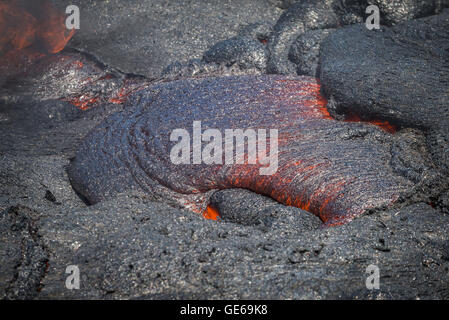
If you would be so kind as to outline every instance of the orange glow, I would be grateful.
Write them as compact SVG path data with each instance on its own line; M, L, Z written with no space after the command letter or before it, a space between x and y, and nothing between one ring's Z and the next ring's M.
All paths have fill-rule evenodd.
M5 55L5 54L12 55L28 47L33 46L39 51L46 53L56 53L62 50L73 35L75 30L67 30L65 24L65 15L57 10L48 0L34 1L12 0L0 1L0 54Z
M83 96L69 100L70 103L79 108L82 110L86 110L90 108L91 106L97 102L98 102L99 98L97 97L92 97Z
M365 121L361 119L358 115L352 114L347 116L346 115L345 121L350 122L360 122L373 124L390 133L393 134L397 131L397 127L389 123L388 121L374 120Z
M144 88L147 84L138 82L128 81L128 79L125 79L122 86L120 90L116 95L112 96L109 100L109 102L116 104L120 104L124 103L131 94L136 92Z
M126 87L122 87L117 95L109 99L109 102L116 104L119 104L124 103L131 92L126 92L128 91L124 88Z
M131 94L144 88L148 84L144 82L140 83L138 82L134 83L124 80L123 84L119 91L110 93L110 98L100 93L96 94L86 93L85 95L84 93L74 97L67 98L61 99L69 102L82 110L87 110L99 103L106 103L108 102L116 104L123 104ZM113 78L113 76L109 74L104 76L97 79L92 79L89 77L82 81L88 85L96 83L100 81L104 81L109 80Z
M328 119L333 119L329 113L327 109L327 99L322 95L320 90L321 86L318 79L316 84L312 83L308 81L299 81L296 79L288 79L286 80L279 80L279 82L282 82L283 89L282 95L303 97L309 99L307 100L301 99L301 103L297 105L302 108L302 112L307 114L311 117L315 118Z
M217 221L220 217L220 215L217 209L213 207L209 204L206 209L203 213L203 217L207 219L209 219Z
M316 84L287 79L285 80L279 80L282 84L284 88L282 94L293 96L293 95L300 96L307 98L306 100L302 100L300 105L298 105L302 110L303 114L305 113L310 117L326 119L334 119L327 110L327 99L322 95L320 90L321 86L318 78ZM350 122L360 122L375 125L392 134L397 131L397 127L391 124L387 121L383 121L375 119L369 120L363 120L358 116L354 114L347 115L345 121Z

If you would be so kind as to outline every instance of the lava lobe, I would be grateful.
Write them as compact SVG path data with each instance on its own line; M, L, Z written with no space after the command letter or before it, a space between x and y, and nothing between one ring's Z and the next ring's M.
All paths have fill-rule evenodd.
M326 101L320 94L320 85L314 77L273 76L250 76L191 79L155 84L132 95L122 111L115 113L94 129L84 140L69 168L69 176L75 189L91 203L96 203L120 193L136 190L146 192L157 198L197 212L205 212L211 194L216 190L231 188L244 188L269 196L283 204L302 208L319 216L326 225L342 224L371 209L388 207L398 201L404 193L413 187L413 183L393 171L389 164L391 157L390 151L393 135L371 124L337 121L331 118L326 109ZM174 164L170 156L171 150L176 143L170 137L175 129L189 131L190 137L194 134L192 124L201 120L202 130L217 129L224 134L226 129L278 130L278 151L269 154L277 157L278 168L273 174L261 175L259 170L265 166L258 153L255 164L226 162L224 153L219 161L210 164L190 162ZM232 150L248 149L249 140L236 141ZM192 147L189 160L196 158Z

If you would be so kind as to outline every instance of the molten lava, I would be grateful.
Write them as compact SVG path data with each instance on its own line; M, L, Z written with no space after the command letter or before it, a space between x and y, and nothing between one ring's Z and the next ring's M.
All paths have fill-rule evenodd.
M327 109L327 101L325 97L321 94L321 85L319 79L317 79L317 83L313 85L309 85L309 87L301 92L300 94L313 96L315 100L307 101L306 104L314 107L310 109L310 116L319 117L325 119L333 119ZM387 121L378 120L374 119L370 120L364 120L359 116L355 114L346 115L344 122L359 122L371 124L376 126L391 134L395 133L397 131L397 127L391 124ZM291 80L283 80L280 82L284 83L286 90L293 94L298 94L298 92L295 92L295 83Z
M206 209L203 213L203 217L207 219L213 220L217 221L220 217L219 211L215 208L213 207L209 204Z
M22 69L31 62L48 54L53 54L59 52L64 49L68 42L74 34L74 30L67 30L65 24L65 15L55 8L49 0L6 0L0 2L0 54L1 60L0 65L3 74L14 73Z
M143 90L150 85L148 80L119 73L71 53L50 56L62 50L74 33L65 28L64 17L46 0L33 1L10 0L0 3L0 54L8 66L17 59L28 62L46 55L53 64L51 77L42 77L59 83L59 98L68 101L82 109L87 109L98 103L123 103L132 92L143 91L140 105L130 107L137 108L139 116L131 128L121 126L132 122L118 118L116 131L111 129L111 141L96 141L95 132L93 145L123 149L127 152L113 150L107 154L135 155L129 159L120 159L126 162L129 172L126 181L120 180L114 190L145 186L145 191L170 193L176 201L194 211L207 201L204 191L231 188L244 188L269 196L285 205L298 207L314 213L329 225L341 224L371 208L392 205L407 186L407 181L388 173L381 160L388 156L388 149L371 141L356 141L349 143L338 136L344 125L332 118L327 109L327 101L320 93L320 84L316 79L291 77L223 78L196 80L195 89L181 81L159 85L163 93L158 99L160 105L154 102L156 98ZM248 128L279 128L279 170L270 176L259 175L260 161L255 165L209 166L199 169L194 166L175 167L166 158L166 145L147 145L147 143L167 141L168 124L184 123L187 117L203 119L205 123ZM72 171L72 180L80 192L93 203L102 199L110 190L106 189L116 177L111 172L122 172L122 168L111 167L116 162L96 163L99 159L91 147L88 152L80 151L76 159L88 158L94 173L79 169ZM355 115L347 115L345 122L368 122L393 134L396 130L388 121L366 121ZM206 219L218 220L220 215L217 209L209 205L203 213ZM128 145L119 139L115 141L115 132L130 132L127 141L140 141ZM164 175L164 171L180 173L178 175ZM149 162L158 160L162 162L148 166ZM156 109L160 117L148 111ZM159 123L160 119L170 119L167 123ZM102 130L99 140L105 138ZM187 206L187 202L200 205ZM152 167L158 167L159 171L153 171ZM216 114L224 115L217 119ZM66 91L63 86L69 84ZM151 135L147 128L152 128Z
M111 74L107 74L97 79L87 78L84 82L84 89L78 94L67 97L63 97L61 100L67 101L82 110L87 110L99 104L104 103L123 104L131 94L140 90L148 86L147 82L140 79L130 79L132 78L119 79L115 76ZM109 82L115 82L119 84L120 88L115 90L111 90L106 93L104 92L89 92L89 87L101 86L101 84L106 84Z
M389 133L393 134L398 131L396 126L391 124L387 121L376 120L372 120L366 121L361 119L358 115L354 114L350 114L352 115L348 115L345 117L345 121L350 122L360 122L369 123L377 126Z
M5 54L19 51L33 45L39 51L47 53L56 53L62 50L73 35L75 30L67 30L65 24L65 16L61 13L52 5L50 1L36 0L32 1L14 0L7 0L0 3L0 28L1 32L0 39L0 53Z

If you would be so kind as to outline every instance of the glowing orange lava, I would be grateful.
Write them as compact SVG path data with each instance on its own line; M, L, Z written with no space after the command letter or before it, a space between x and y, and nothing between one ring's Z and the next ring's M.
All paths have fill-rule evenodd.
M398 131L396 126L391 124L387 121L376 120L372 120L366 121L361 119L358 115L352 114L347 116L346 115L345 121L350 122L360 122L373 124L390 133L393 134Z
M218 210L210 205L208 205L206 209L203 213L203 217L207 219L215 220L215 221L219 219L220 218L220 214L219 214Z
M294 95L307 97L312 99L304 101L303 99L301 102L301 106L305 112L307 112L309 116L314 118L329 119L333 119L327 109L327 100L321 93L321 86L318 78L316 83L305 83L305 85L299 88L297 80L279 80L283 85L282 95L285 95L296 96Z
M33 57L35 52L53 54L62 50L74 34L74 30L67 30L65 23L65 15L55 8L49 0L5 0L0 3L0 54L4 63L11 63L11 60L17 60L17 56L23 55L26 49L32 47L34 50L27 50L26 58L29 58L30 53Z
M287 93L291 95L297 94L311 97L312 95L313 99L306 101L302 101L302 106L309 107L307 110L303 109L312 117L316 117L326 119L334 119L330 114L327 109L327 101L325 97L321 94L321 85L318 79L316 84L309 84L303 87L301 92L298 92L298 88L295 80L280 80L285 88ZM361 119L358 115L354 114L345 116L345 121L350 122L357 122L368 123L376 126L392 134L397 132L397 127L391 124L387 121L377 120L378 119L365 120Z
M121 104L125 103L129 96L133 93L143 89L148 85L146 82L138 83L140 82L130 82L124 79L122 86L119 90L109 93L109 97L103 93L82 93L78 95L65 98L61 99L69 102L73 105L83 110L89 109L95 106L100 103L106 103ZM101 81L106 81L112 79L112 75L107 75L97 79L93 79L89 78L85 79L86 87L92 85Z
M79 108L82 110L86 110L90 108L91 106L97 102L98 102L99 98L97 97L92 97L82 96L80 97L74 98L68 101L70 102L70 103Z

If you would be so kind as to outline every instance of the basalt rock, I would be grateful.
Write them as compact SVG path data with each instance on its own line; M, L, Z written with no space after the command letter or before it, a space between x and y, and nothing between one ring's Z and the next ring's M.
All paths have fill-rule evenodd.
M217 209L220 215L220 220L246 226L252 226L264 232L273 228L287 232L294 230L299 233L318 229L321 224L319 219L310 213L300 209L293 207L284 206L269 198L244 189L229 189L216 192L211 196L210 202L210 206Z
M336 28L341 26L354 24L363 22L368 16L365 12L366 8L370 5L378 5L380 16L380 24L385 25L393 25L397 23L430 15L440 12L443 7L449 7L448 1L434 0L429 1L423 0L406 0L402 1L374 0L366 0L362 1L354 0L349 1L335 0L317 1L319 0L306 0L293 3L288 9L279 19L273 29L268 42L268 48L270 52L270 56L267 67L268 73L289 74L296 74L296 69L295 65L289 57L289 50L297 38L308 31L317 29Z
M292 45L290 49L289 56L289 60L297 65L297 75L306 75L315 77L319 77L319 71L318 67L319 61L320 47L322 42L328 35L332 33L336 29L321 29L317 30L312 30L303 34L298 37Z
M449 295L449 253L448 249L449 191L443 191L445 179L438 170L448 168L448 131L444 122L426 131L404 127L393 135L369 124L341 122L329 119L316 85L310 91L294 81L309 83L313 79L291 77L292 83L248 77L227 79L189 80L156 85L139 93L124 107L109 100L126 100L125 73L89 63L59 64L58 60L49 59L51 67L44 63L18 78L10 77L0 93L0 245L0 298L35 299L95 298L100 299L343 299L447 299ZM175 128L191 128L193 120L202 120L203 128L228 128L224 120L244 129L248 122L234 123L249 116L260 119L259 128L266 128L275 119L281 132L302 132L278 147L285 152L278 176L268 177L268 186L274 190L283 184L288 185L278 193L293 194L304 180L304 196L308 198L314 190L325 192L333 173L347 180L352 172L361 178L360 186L347 186L348 192L329 209L356 206L370 197L389 195L393 187L381 183L395 180L409 201L427 201L366 214L345 225L322 229L319 217L301 209L281 204L269 197L242 189L219 190L210 195L210 205L219 209L221 221L211 221L186 210L177 210L163 202L150 201L160 197L183 200L192 198L163 185L164 181L176 182L185 187L185 175L196 178L193 184L217 177L200 165L167 167L160 148L166 133ZM142 70L151 75L176 59L182 61L201 56L204 49L214 42L234 35L238 25L248 24L245 14L231 20L231 31L217 24L214 32L197 26L207 25L195 9L172 15L182 5L171 1L115 1L103 2L74 0L88 16L82 15L82 30L73 44L87 49L111 65L129 72ZM197 61L172 72L180 77L259 72L256 68L240 69L238 56L228 55L235 64ZM122 111L108 120L112 127L102 124L87 139L70 169L71 177L82 183L76 189L107 200L87 207L70 186L66 168L78 145L92 127L116 111ZM152 33L141 23L149 17L148 12L159 15L165 26L188 20L181 37L163 27ZM303 173L299 164L291 171L299 177L290 184L280 178L289 177L288 164L307 157L312 162L318 157L333 164L328 168L309 168ZM379 265L381 272L381 290L366 290L366 267L371 264ZM81 272L81 290L68 290L65 286L68 265L78 265ZM131 124L134 118L151 125L151 138L163 140L139 140ZM139 159L149 160L142 165L161 164L163 177L141 173ZM313 43L309 56L305 45L293 65L294 71L305 56L314 61L319 40ZM154 191L134 193L128 190L135 181L148 182ZM320 29L293 36L294 45L302 43ZM128 181L112 171L124 164L123 177L138 173ZM256 181L264 176L246 174L250 166L242 166L241 173ZM101 29L89 28L87 24L93 17L102 24ZM267 10L264 6L256 14L246 9L258 22ZM78 53L66 50L56 57L76 57ZM134 152L144 145L156 147L140 154ZM65 97L78 104L83 110L59 99ZM357 21L358 15L348 13L345 19ZM157 11L153 5L160 2L166 7ZM286 7L296 1L286 0L280 5ZM85 168L80 160L92 158ZM204 43L198 34L211 36ZM75 2L62 0L62 8ZM375 166L373 177L365 176ZM110 153L100 158L102 149ZM107 190L116 183L118 190ZM200 38L200 45L190 39ZM101 137L102 129L109 137ZM114 195L123 189L126 194Z
M270 57L268 61L267 69L268 73L287 74L296 74L296 69L295 64L291 62L288 58L289 51L291 46L297 37L308 30L317 29L322 29L335 28L339 26L339 20L332 8L332 1L302 1L292 5L280 18L275 25L268 41L268 48L270 52Z
M151 202L145 199L123 195L93 206L55 212L39 220L38 230L51 253L47 275L42 279L42 289L37 297L43 299L285 299L445 299L449 297L447 268L449 267L448 234L445 227L449 222L449 217L424 204L417 204L373 215L366 215L348 224L338 227L307 230L303 224L302 213L283 209L273 213L271 225L247 225L230 221L218 222L204 219L186 210L177 210L161 203ZM67 290L64 285L67 275L65 271L68 265L77 265L81 272L81 290ZM382 274L380 290L366 290L366 268L371 264L378 265ZM231 190L224 190L222 197L229 201ZM260 201L254 194L249 203L254 204Z
M162 73L162 78L170 81L188 78L227 76L236 75L257 75L262 74L260 70L254 67L250 68L241 69L239 64L234 62L226 63L205 62L203 59L192 59L185 63L177 62L171 64L164 69Z
M248 26L241 31L238 36L229 39L216 44L203 54L203 60L208 63L212 62L229 66L236 63L240 69L244 69L255 68L263 73L265 70L268 57L268 52L265 43L271 30L270 26L265 24L254 24Z
M449 173L447 126L449 118L449 9L438 15L419 19L399 24L393 27L382 27L381 31L369 31L362 24L343 28L328 36L322 45L320 65L323 90L329 100L328 109L334 114L355 114L361 118L371 117L383 119L400 126L419 128L426 133L428 147L436 164L447 173Z
M203 52L219 41L235 36L242 25L264 21L274 23L279 17L282 11L267 0L252 0L242 1L238 0L207 2L200 0L179 0L175 1L159 0L110 0L106 2L98 1L70 0L59 0L56 5L64 11L68 5L78 5L82 12L81 27L75 34L69 45L73 48L92 53L107 64L115 67L126 73L140 74L149 77L159 77L164 69L169 65L177 61L185 62L190 59L201 59Z
M186 62L175 62L166 67L162 73L162 78L170 80L174 80L191 77L235 75L261 74L266 72L266 66L269 54L265 44L271 31L271 25L267 23L255 23L246 26L239 31L238 35L226 40L221 41L217 43L204 53L202 59L191 59Z
M155 197L200 212L205 208L211 193L218 189L235 188L245 188L271 197L281 203L305 209L315 214L328 224L340 224L368 211L391 206L411 190L415 182L394 171L389 164L392 158L390 150L394 139L392 135L370 124L340 122L331 118L324 107L326 102L319 94L320 87L314 78L273 76L243 76L184 80L156 85L147 90L142 90L130 98L123 112L118 112L107 119L87 136L70 167L69 174L73 187L93 204L118 194L133 190L145 191ZM278 169L271 175L261 175L260 169L266 167L259 154L257 164L178 164L174 164L170 156L171 148L176 144L169 139L175 129L184 129L192 136L192 125L193 121L201 121L202 129L219 129L222 134L228 129L278 129ZM244 141L234 144L232 150L246 145ZM191 162L191 149L187 158ZM224 163L225 155L219 159Z
M370 31L363 25L345 27L328 36L321 47L321 79L324 93L333 103L333 107L337 113L356 114L361 117L374 117L388 120L398 125L428 129L438 127L440 123L448 121L449 117L449 9L439 15L408 22L389 28L384 27L381 31Z
M40 215L35 211L23 206L16 206L0 212L0 254L2 258L2 267L0 271L0 298L5 299L30 299L36 296L41 288L41 281L44 277L48 267L49 254L38 233L36 223Z
M369 5L376 5L379 9L381 25L392 25L401 22L438 13L445 7L449 7L449 2L438 0L427 1L417 0L397 1L393 2L384 0L351 1L331 0L323 1L311 0L304 1L287 1L274 3L275 5L286 10L273 27L268 23L253 23L244 28L235 36L217 43L204 53L203 59L193 59L188 62L175 62L168 66L163 73L164 78L168 74L170 79L175 79L184 76L195 76L201 74L212 76L220 75L216 72L217 64L226 67L236 65L235 69L230 72L226 70L221 74L258 74L262 73L291 74L317 76L317 66L320 44L333 28L364 22L368 15L365 11ZM177 72L179 77L172 77L175 70L183 69Z
M439 198L436 205L437 205L440 210L447 214L449 214L449 191L447 191L439 197Z
M381 24L390 26L402 22L427 16L437 13L444 7L449 7L449 1L445 0L404 0L400 1L378 0L368 0L367 5L373 4L379 7Z
M427 144L432 156L433 161L449 176L449 136L448 127L441 123L441 127L430 130L427 135Z

